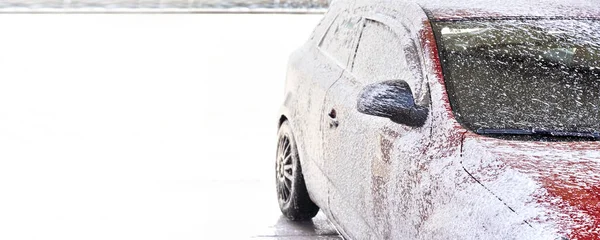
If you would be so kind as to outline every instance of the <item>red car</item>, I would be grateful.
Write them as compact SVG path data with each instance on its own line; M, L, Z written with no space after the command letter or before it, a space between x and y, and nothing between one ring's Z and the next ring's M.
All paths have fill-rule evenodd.
M283 214L293 220L310 219L321 209L347 239L600 239L600 65L600 3L593 1L540 2L516 0L512 1L360 1L335 1L309 40L290 57L285 97L279 121L279 136L276 167L278 200Z

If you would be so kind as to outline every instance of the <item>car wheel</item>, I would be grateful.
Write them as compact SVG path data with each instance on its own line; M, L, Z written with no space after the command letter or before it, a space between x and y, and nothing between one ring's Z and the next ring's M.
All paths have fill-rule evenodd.
M297 146L291 129L287 121L280 126L278 137L278 144L276 162L276 182L278 201L280 209L284 216L291 220L307 220L312 218L319 212L319 207L313 203L308 194L300 164Z

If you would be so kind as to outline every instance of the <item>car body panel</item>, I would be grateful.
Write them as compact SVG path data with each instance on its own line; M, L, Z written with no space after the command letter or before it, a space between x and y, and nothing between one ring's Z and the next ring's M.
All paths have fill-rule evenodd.
M571 239L596 239L600 238L600 177L600 142L566 142L512 141L487 137L470 133L465 135L462 164L468 172L505 203L520 215L522 219L537 228L567 236Z

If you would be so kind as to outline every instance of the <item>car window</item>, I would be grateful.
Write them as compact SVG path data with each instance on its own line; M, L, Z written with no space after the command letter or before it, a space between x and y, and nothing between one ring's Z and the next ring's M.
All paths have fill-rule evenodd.
M486 132L490 129L511 129L542 132L573 132L587 133L600 131L600 33L600 21L581 19L551 19L513 20L507 19L500 21L474 21L442 22L433 24L440 52L445 84L452 109L457 120L470 130Z
M416 102L419 104L429 104L429 93L423 72L422 61L417 43L410 37L409 30L404 27L393 29L383 23L374 20L366 19L364 25L363 31L361 32L357 49L355 56L350 65L351 71L357 80L363 83L368 84L391 80L402 80L407 82L411 88Z
M324 22L326 22L331 21L330 10L328 10L323 16L319 22L317 26L316 26L311 34L310 39L312 40L318 35L323 33L323 29Z
M405 47L400 36L393 32L391 28L379 22L367 20L361 36L355 58L352 64L352 72L359 81L366 83L374 83L389 80L404 80L408 82L411 76L407 71L407 64L404 51Z
M359 17L349 17L344 14L337 17L332 24L323 38L319 45L320 48L343 67L347 66L348 61L355 51L356 41L357 36L360 30L362 19Z

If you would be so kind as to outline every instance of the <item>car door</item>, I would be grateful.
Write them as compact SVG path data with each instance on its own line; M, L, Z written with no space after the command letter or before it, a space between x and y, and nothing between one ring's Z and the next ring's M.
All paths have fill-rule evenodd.
M323 143L326 173L330 180L329 197L331 213L335 221L342 226L344 233L353 238L360 239L374 239L391 238L390 230L396 226L391 215L399 206L389 194L396 193L401 194L409 176L398 176L396 169L401 169L405 159L418 158L425 148L430 136L430 120L423 127L412 127L392 122L390 119L362 114L357 111L357 101L362 90L368 85L390 80L405 80L411 88L417 104L428 105L426 81L424 81L417 46L409 36L406 27L395 27L394 20L377 15L365 18L356 53L350 64L349 71L344 71L341 78L328 90L324 106L328 114L324 122Z
M325 208L327 196L326 181L323 169L322 132L321 128L323 105L326 92L341 75L349 60L353 55L356 48L355 36L359 33L360 18L353 17L346 12L339 12L322 36L302 59L296 62L303 74L308 75L297 85L298 100L296 117L300 120L299 135L303 137L300 141L305 148L303 152L307 156L301 156L301 159L310 159L310 161L303 161L303 169L307 186L314 201L321 206Z

